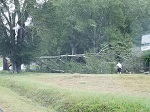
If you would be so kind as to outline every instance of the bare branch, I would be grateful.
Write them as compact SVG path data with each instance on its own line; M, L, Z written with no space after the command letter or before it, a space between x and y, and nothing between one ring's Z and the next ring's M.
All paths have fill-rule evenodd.
M1 8L1 13L6 20L9 25L10 27L11 25L11 24L8 18L5 14L3 10Z
M9 8L7 5L6 1L2 0L0 0L0 1L4 8L5 8L8 12Z
M6 20L6 19L9 25L10 25L11 22L11 15L10 15L9 6L7 5L6 1L3 0L0 0L2 5L3 5L3 8L1 9L1 11ZM7 12L8 13L8 17L6 17L6 15L4 14L4 8ZM12 3L12 2L11 2ZM2 9L3 9L3 10Z
M3 22L2 18L0 18L0 22L3 28L4 33L6 37L8 37L7 32L11 32L10 31L5 25Z

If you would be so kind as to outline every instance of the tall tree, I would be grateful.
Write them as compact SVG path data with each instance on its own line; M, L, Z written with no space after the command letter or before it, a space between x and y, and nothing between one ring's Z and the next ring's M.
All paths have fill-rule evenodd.
M2 56L7 57L5 56L9 57L12 63L13 71L19 73L21 69L21 64L25 63L29 63L31 60L35 55L36 52L37 54L37 50L40 39L35 28L33 27L32 18L31 18L29 10L32 11L28 8L34 8L34 1L32 0L33 1L24 0L26 1L14 0L0 0L0 5L1 9L0 13L0 17L1 31L3 35L0 36L0 42L3 44L0 44L1 54Z

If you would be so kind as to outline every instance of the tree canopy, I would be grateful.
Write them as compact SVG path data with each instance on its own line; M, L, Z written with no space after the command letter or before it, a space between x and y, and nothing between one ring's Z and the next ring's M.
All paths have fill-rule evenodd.
M3 57L9 57L12 63L13 71L15 72L19 72L21 68L21 64L25 63L29 63L33 58L38 51L38 45L40 41L40 39L37 33L36 28L31 24L33 24L31 20L32 20L32 16L30 14L31 8L35 7L34 6L34 1L30 1L30 2L26 0L23 2L24 1L14 0L1 0L0 5L0 27L0 31L2 35L0 37L0 52Z
M12 61L12 62L21 64L30 62L33 57L43 55L44 56L49 56L69 54L74 55L74 54L95 53L99 53L104 52L105 62L122 61L129 60L134 57L133 54L133 48L140 47L141 36L150 32L150 24L149 26L150 18L150 10L149 6L150 2L149 0L138 0L134 1L128 0L59 0L44 0L40 2L36 0L26 0L22 1L16 0L1 0L0 7L1 7L0 18L0 34L0 51L1 55L9 57ZM26 21L32 19L32 26L25 26ZM20 27L17 32L13 28L17 25ZM40 55L36 53L40 51Z

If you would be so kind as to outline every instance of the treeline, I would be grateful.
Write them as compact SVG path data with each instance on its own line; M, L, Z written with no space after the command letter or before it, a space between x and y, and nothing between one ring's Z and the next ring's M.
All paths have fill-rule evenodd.
M138 0L134 1L128 0L47 0L42 3L38 3L34 0L29 1L25 0L23 7L20 12L22 16L27 15L33 18L33 22L32 31L28 28L26 31L28 37L42 37L32 46L22 47L26 49L23 51L30 51L31 47L35 48L35 47L39 50L34 49L27 53L23 52L23 58L21 57L22 63L27 63L32 60L35 55L34 51L36 51L36 57L45 56L53 56L69 54L70 55L80 54L95 53L99 53L98 59L101 62L114 62L121 61L124 66L124 70L138 72L142 69L143 63L142 53L140 50L140 46L141 36L150 32L150 18L150 0ZM1 55L9 56L9 53L3 53L3 49ZM22 56L22 54L19 52L16 57ZM83 64L85 61L85 59L82 59ZM81 63L81 58L80 61L74 61ZM20 44L17 49L21 46L23 46ZM34 53L34 56L30 55ZM5 47L10 47L9 45ZM6 5L2 5L3 7ZM26 39L23 40L26 41ZM4 41L1 42L4 43Z
M65 0L63 1L49 1L44 3L42 7L37 9L34 17L36 24L39 28L39 32L41 36L43 41L42 48L42 54L47 55L73 54L81 54L87 52L95 52L93 53L99 52L103 47L107 45L111 45L116 55L120 56L129 54L133 45L140 46L141 35L145 33L149 32L149 10L150 12L149 4L150 2L148 0L144 1L138 0L140 1L120 0Z
M57 55L70 54L75 55L73 54L96 53L101 53L101 58L97 58L102 62L113 62L122 61L125 71L140 72L143 68L143 64L142 53L140 50L141 40L141 36L145 34L149 33L150 25L148 24L150 21L149 16L150 18L150 9L149 7L150 1L146 0L130 1L132 0L65 0L61 1L49 1L43 4L42 8L38 8L35 14L35 22L39 29L39 34L41 35L42 39L41 45L42 55Z

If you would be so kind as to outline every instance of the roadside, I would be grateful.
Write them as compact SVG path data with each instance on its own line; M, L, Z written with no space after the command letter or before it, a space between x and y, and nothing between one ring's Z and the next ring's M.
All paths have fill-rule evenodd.
M9 111L12 112L39 112L37 111L32 111L32 110L40 107L47 107L54 108L60 112L76 112L82 110L82 112L89 112L94 111L96 106L96 110L107 111L112 111L112 110L120 112L124 111L133 112L141 111L148 112L150 111L149 102L150 97L148 95L150 89L146 89L149 85L150 84L149 80L149 76L143 75L117 75L119 74L112 75L106 74L108 75L96 75L92 74L88 75L72 74L57 74L29 73L25 75L13 75L1 76L0 80L1 86L8 87L10 91L6 91L1 88L0 89L6 92L2 94L5 96L10 93L11 97L5 97L0 96L1 99L5 99L10 106L8 107L11 108L9 103L13 104L13 108L20 111ZM138 93L142 93L137 96L134 91L138 88ZM54 111L46 111L39 109L37 109L41 112L56 112ZM124 95L125 91L130 93L132 94L125 94ZM108 94L104 94L104 92L108 92ZM146 93L143 95L143 91ZM17 95L14 95L14 91L15 93ZM13 102L15 101L16 105ZM34 103L37 102L38 104ZM1 96L1 90L0 93Z
M0 107L3 111L0 110L0 112L55 112L54 110L48 109L47 108L40 105L35 102L33 102L33 101L22 96L19 96L18 94L7 88L3 87L0 86Z

